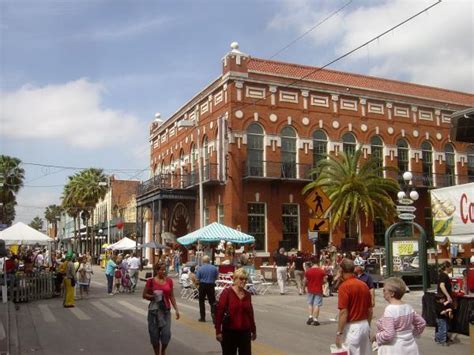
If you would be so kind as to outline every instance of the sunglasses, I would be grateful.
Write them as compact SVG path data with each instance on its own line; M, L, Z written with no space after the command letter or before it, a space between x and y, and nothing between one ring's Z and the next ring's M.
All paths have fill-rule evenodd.
M238 279L242 281L247 281L247 278L243 277L239 277Z

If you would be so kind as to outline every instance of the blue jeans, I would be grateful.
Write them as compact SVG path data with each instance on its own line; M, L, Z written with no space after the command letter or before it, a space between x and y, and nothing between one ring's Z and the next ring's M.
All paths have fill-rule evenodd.
M439 343L446 343L447 341L448 327L448 323L447 319L441 318L437 318L436 321L437 329L436 327L435 337L435 341Z
M106 274L107 282L107 291L109 294L112 293L113 287L113 281L114 277L115 276Z

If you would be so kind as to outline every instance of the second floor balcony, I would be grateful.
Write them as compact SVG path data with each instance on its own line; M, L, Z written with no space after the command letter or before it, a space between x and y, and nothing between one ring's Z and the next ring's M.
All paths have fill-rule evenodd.
M197 169L189 172L184 171L181 173L176 172L162 173L156 175L140 184L138 188L137 196L141 196L156 190L165 189L188 189L197 188L199 184L199 173ZM210 163L203 166L202 169L202 183L205 185L221 183L218 176L218 168L217 164Z
M290 162L264 161L256 162L248 161L243 164L242 177L245 179L256 179L279 180L302 181L307 182L312 180L309 172L313 165Z
M463 184L471 182L474 182L474 176L440 173L431 173L433 174L417 172L412 172L413 177L412 180L412 185L415 187L438 188L446 187ZM401 185L405 184L403 177L402 178L403 173L390 171L387 172L387 176L396 179Z

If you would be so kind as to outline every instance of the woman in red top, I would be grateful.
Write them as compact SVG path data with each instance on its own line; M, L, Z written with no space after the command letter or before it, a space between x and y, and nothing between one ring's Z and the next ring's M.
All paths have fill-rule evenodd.
M223 355L232 355L237 354L237 349L240 355L251 355L251 340L256 340L256 328L253 309L251 299L251 294L245 290L245 286L248 276L247 272L242 267L234 272L233 279L233 285L223 291L220 297L219 302L216 308L215 319L216 339L221 343Z
M148 327L151 343L154 349L155 355L164 355L168 344L171 338L171 317L170 310L172 305L175 310L177 321L180 317L173 291L173 283L172 279L166 276L166 267L164 263L156 263L153 268L155 276L147 280L143 293L143 298L147 300L151 301L148 308Z

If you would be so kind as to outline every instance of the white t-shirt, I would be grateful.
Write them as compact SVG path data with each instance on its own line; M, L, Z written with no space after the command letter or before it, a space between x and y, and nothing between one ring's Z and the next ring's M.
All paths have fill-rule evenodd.
M140 259L137 257L132 257L131 259L130 257L128 264L130 269L139 269L140 265Z

